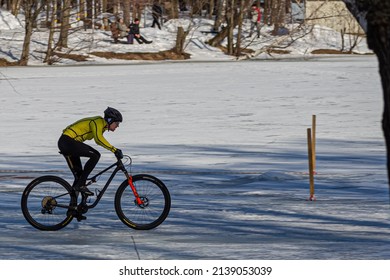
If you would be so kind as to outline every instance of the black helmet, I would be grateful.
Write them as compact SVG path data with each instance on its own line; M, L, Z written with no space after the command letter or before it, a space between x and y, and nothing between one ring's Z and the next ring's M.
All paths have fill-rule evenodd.
M107 107L107 108L104 112L104 119L110 124L114 122L122 122L123 119L121 113L117 110L111 107Z

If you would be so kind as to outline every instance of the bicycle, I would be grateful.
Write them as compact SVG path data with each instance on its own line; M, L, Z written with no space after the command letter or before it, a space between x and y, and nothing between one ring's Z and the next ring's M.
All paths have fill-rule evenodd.
M171 205L171 199L169 191L162 181L151 175L145 174L131 175L131 172L127 171L125 164L131 167L132 160L129 156L125 155L123 160L118 158L116 163L112 164L95 175L87 179L87 186L97 182L100 176L115 167L104 186L101 190L95 190L96 198L93 203L88 202L90 197L81 192L81 200L78 204L79 192L75 191L67 181L57 176L42 176L35 179L29 183L22 194L21 203L22 212L26 220L34 227L40 230L47 231L53 231L61 229L67 226L75 217L79 222L87 218L82 215L87 213L89 209L96 207L105 193L116 174L121 170L126 178L118 188L115 194L114 202L116 213L120 220L127 226L136 230L148 230L156 227L162 223L167 217L169 213Z

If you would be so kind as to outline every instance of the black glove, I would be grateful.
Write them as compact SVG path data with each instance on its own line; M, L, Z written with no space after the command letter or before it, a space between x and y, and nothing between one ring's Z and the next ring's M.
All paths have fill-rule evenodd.
M123 158L123 154L121 150L120 149L116 149L116 151L114 153L117 159L122 159Z

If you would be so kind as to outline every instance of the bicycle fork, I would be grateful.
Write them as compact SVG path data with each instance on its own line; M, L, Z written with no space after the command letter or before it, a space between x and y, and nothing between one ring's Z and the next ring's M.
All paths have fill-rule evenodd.
M129 175L126 171L126 176L130 187L135 197L135 202L136 200L137 205L141 207L144 203L142 199L140 197L133 183L133 179L131 175Z

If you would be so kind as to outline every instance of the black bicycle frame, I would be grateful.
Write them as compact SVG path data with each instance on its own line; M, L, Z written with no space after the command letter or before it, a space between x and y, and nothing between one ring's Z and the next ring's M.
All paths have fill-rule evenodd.
M93 204L88 205L87 202L88 196L81 192L82 202L78 205L81 205L87 210L95 207L99 203L105 192L115 176L119 172L117 171L122 171L129 183L129 185L135 197L136 202L140 207L144 203L138 194L136 189L133 183L132 177L127 171L124 166L122 161L120 159L116 162L98 173L92 177L86 179L90 182L87 185L97 182L96 178L103 174L115 166L117 166L107 181L104 187L98 192L96 199ZM74 207L56 204L57 207L61 207L71 209ZM63 194L56 197L60 197L67 194ZM78 206L75 206L77 210Z
M82 193L82 201L85 205L87 209L90 209L96 207L96 206L99 202L103 196L108 187L115 176L120 170L124 172L127 178L129 176L122 163L120 159L117 162L111 165L98 173L92 177L87 179L88 180L92 183L93 182L97 182L96 178L103 174L115 166L117 167L115 169L107 181L105 185L102 190L101 189L97 195L96 199L93 204L89 205L86 204L87 196Z

